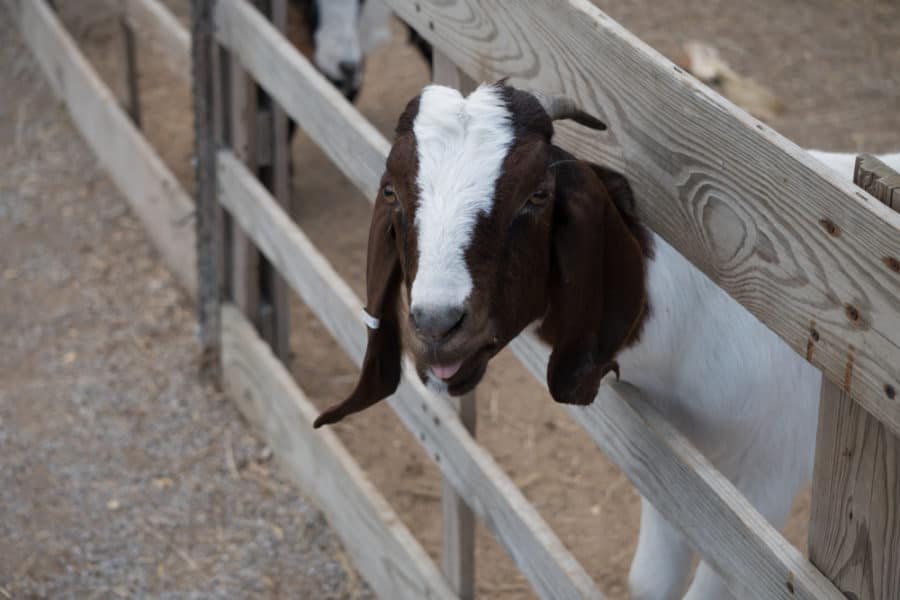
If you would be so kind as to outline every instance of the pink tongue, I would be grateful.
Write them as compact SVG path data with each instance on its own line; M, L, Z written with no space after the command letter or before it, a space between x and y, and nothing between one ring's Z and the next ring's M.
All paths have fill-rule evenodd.
M462 360L454 363L446 365L432 365L431 369L434 375L443 380L447 380L454 376L462 365Z

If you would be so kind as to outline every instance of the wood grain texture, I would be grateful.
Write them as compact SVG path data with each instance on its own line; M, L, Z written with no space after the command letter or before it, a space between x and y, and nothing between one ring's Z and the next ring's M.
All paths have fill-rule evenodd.
M861 600L892 600L900 597L900 439L859 405L835 383L824 380L821 393L809 536L810 559L849 597ZM864 155L857 158L854 181L888 206L900 199L900 176L872 156ZM896 394L896 390L885 390L889 394Z
M495 536L542 598L602 598L594 583L486 450L477 444L446 400L429 392L415 374L415 368L407 357L404 366L404 377L396 393L388 401L403 423L417 438L458 494L465 497L473 511ZM367 342L360 301L311 243L239 161L227 152L219 152L219 180L223 204L357 364L361 364Z
M475 516L464 497L457 493L452 483L446 477L442 483L441 503L442 509L442 530L441 569L451 588L461 600L472 600L475 596ZM449 398L449 403L457 413L463 426L474 438L476 425L476 395L474 391L460 398Z
M616 382L602 385L596 399L587 407L568 406L569 414L586 429L599 447L629 478L643 495L674 525L680 530L693 548L719 573L730 589L743 598L806 598L810 599L843 598L834 586L788 542L694 446L671 425L630 385ZM511 346L513 352L539 381L544 382L549 351L533 334L527 333L514 340Z
M809 534L810 559L848 597L860 600L893 600L900 597L900 439L889 431L836 385L829 381L823 381L820 409Z
M9 4L25 40L37 59L54 92L65 104L77 129L131 206L167 265L190 294L195 294L197 285L195 269L195 235L193 229L193 203L172 174L119 105L114 95L95 72L52 11L43 0L20 0Z
M216 34L219 41L237 55L242 64L287 113L323 150L330 158L366 196L374 200L389 146L383 136L269 23L246 0L218 0L216 12Z
M290 192L287 118L282 108L261 89L255 86L257 98L257 175L265 187L270 190L279 205L288 210L291 203ZM271 345L276 355L283 361L287 361L290 354L289 288L284 280L261 256L259 260L261 290L259 311L257 321L262 335ZM264 9L264 13L271 21L274 28L282 35L286 26L286 0L254 0L255 5Z
M230 124L228 144L234 155L244 163L252 172L256 172L257 158L258 153L256 144L257 120L256 85L236 60L230 56L226 60L228 75L227 88ZM239 227L233 221L230 225L231 262L230 285L229 295L232 302L255 324L259 306L259 252Z
M584 138L583 156L595 144L599 155L618 145L622 152L624 171L636 191L638 216L804 357L812 319L821 337L811 361L843 386L848 344L855 347L853 378L846 383L854 397L896 432L900 431L900 398L888 398L884 391L886 383L900 389L900 274L885 267L885 257L900 259L900 217L818 164L797 147L672 64L586 0L537 0L530 2L471 0L386 0L399 15L476 80L494 80L507 75L513 84L567 94L610 125L610 131Z
M897 335L885 337L883 331L897 332L898 294L900 251L899 220L876 207L871 199L824 171L802 151L685 74L597 10L581 2L569 2L550 22L561 22L557 41L543 24L537 37L517 33L518 21L534 24L547 9L544 3L531 3L516 14L508 11L494 34L480 41L457 33L470 15L468 32L491 31L503 4L478 6L455 0L440 8L427 3L419 17L408 0L389 0L396 10L441 47L458 44L447 53L481 81L512 72L514 83L571 94L610 123L612 131L601 135L566 123L557 126L560 144L577 155L622 171L635 182L641 217L804 356L810 319L817 321L821 341L812 360L834 380L843 382L849 343L857 349L851 386L855 396L894 431L900 430L900 406L883 392L885 385L898 386ZM267 59L277 65L263 83L289 104L291 114L367 196L373 199L387 149L386 141L293 49L271 39L238 39L236 31L265 30L258 22L238 23L230 35L241 43L248 60L265 72ZM224 0L221 19L231 22L248 9ZM601 56L608 45L619 61L578 61L577 56ZM857 303L860 319L849 321L845 304ZM680 119L659 120L670 116L678 101L684 101ZM795 172L803 173L802 183L781 186ZM567 59L580 70L576 78L562 63ZM538 56L556 57L542 70ZM563 49L559 46L575 36L582 40ZM519 50L504 56L504 43ZM838 237L828 235L828 224L834 224ZM428 28L428 22L442 24L435 33ZM639 92L639 103L627 100ZM128 0L148 4L154 0Z
M900 212L900 174L889 167L875 156L868 154L858 156L855 164L854 179L856 184L864 189L881 202L896 212Z
M227 392L246 418L273 449L286 474L314 500L338 535L355 566L381 598L451 599L456 598L426 553L365 475L332 430L315 431L311 425L318 412L297 386L292 377L235 306L226 304L222 311L223 333L222 369Z
M197 310L201 348L201 373L215 381L219 380L221 328L220 312L226 264L224 242L224 216L218 202L215 158L218 145L222 139L225 113L221 100L223 85L217 47L214 39L212 17L214 0L192 0L191 26L192 30L192 90L194 133L196 220L196 265L198 277L198 289Z
M441 563L442 571L456 594L463 600L473 600L475 592L475 517L463 498L457 494L451 483L445 479L442 486L441 504L442 508L442 546ZM458 89L465 95L474 90L477 84L457 68L442 51L434 51L433 56L433 82ZM473 437L475 437L476 420L475 390L459 398L448 398L450 403L460 416L460 420Z

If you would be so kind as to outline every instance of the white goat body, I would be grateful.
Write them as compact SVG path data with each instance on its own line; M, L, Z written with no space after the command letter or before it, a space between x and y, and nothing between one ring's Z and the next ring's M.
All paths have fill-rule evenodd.
M811 478L814 453L821 373L658 236L654 235L655 257L648 263L647 288L651 310L639 342L618 355L623 377L641 388L650 402L716 465L776 528L783 524L798 489ZM642 520L638 547L629 576L632 599L678 598L684 589L690 572L692 553L682 537L646 500L642 500ZM710 600L730 597L722 581L705 562L701 564L685 598ZM810 151L813 156L846 178L852 178L855 154ZM878 157L894 169L900 170L900 153Z

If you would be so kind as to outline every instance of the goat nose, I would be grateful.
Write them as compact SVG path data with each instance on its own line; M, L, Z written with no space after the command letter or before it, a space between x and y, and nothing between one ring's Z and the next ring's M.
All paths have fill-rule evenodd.
M434 340L443 339L453 332L465 317L466 312L463 306L444 306L442 307L413 307L410 315L414 328L419 335Z
M355 61L340 61L338 67L344 77L348 79L352 79L356 74L359 69L359 63Z

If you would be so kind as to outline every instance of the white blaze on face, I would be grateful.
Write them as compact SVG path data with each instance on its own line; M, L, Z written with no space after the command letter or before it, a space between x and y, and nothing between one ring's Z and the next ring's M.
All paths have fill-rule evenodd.
M467 299L472 290L473 283L465 263L465 253L470 245L478 217L491 211L494 202L495 186L514 136L510 113L502 96L501 88L491 85L482 85L464 99L456 89L440 86L428 86L421 95L413 130L417 143L419 200L415 221L418 239L418 268L411 292L412 307L434 307L459 306Z

